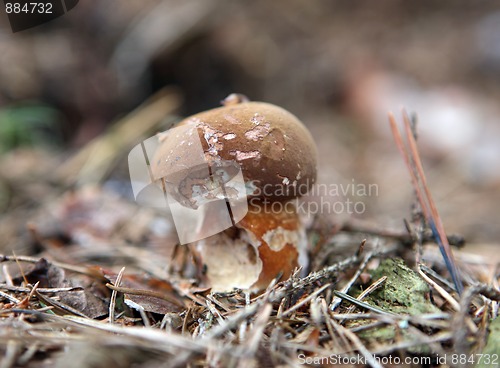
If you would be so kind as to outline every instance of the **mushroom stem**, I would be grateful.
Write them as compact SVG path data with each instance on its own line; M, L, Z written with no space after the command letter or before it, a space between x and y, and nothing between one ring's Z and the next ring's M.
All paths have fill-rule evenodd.
M285 279L292 275L293 271L300 266L305 266L306 241L305 230L293 205L290 201L286 206L280 206L278 211L266 205L255 205L251 206L248 213L239 223L223 232L199 241L193 244L196 252L203 261L206 281L216 291L229 291L236 287L254 292L265 289L270 282L276 278Z

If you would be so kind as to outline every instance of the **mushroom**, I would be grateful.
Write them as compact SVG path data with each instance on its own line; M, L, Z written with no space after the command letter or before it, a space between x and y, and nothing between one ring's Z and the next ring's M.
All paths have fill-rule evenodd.
M317 154L314 140L306 128L294 115L276 105L260 102L250 102L240 95L232 94L222 102L224 106L194 115L182 121L176 126L177 132L160 137L160 143L151 163L151 168L154 177L162 180L168 196L184 206L197 210L217 199L225 199L231 220L225 230L189 243L190 247L203 266L205 280L214 291L227 291L238 288L254 292L264 289L275 277L288 278L297 266L306 266L306 242L305 231L292 200L306 193L315 182ZM218 226L213 208L220 213L221 207L207 207L201 224L193 224L191 233L203 234ZM231 185L230 182L241 173L243 185ZM244 211L233 204L244 202Z

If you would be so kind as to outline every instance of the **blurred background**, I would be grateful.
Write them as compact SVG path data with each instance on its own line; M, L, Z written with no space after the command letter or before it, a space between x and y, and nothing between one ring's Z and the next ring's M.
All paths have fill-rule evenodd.
M492 255L499 238L500 164L500 7L494 2L441 1L437 2L380 1L370 2L299 0L255 1L192 0L84 0L66 15L46 24L18 33L12 33L5 12L0 17L0 213L1 249L15 248L15 235L27 233L26 225L45 213L36 209L82 182L95 180L117 194L131 199L127 167L127 153L135 145L184 116L217 106L231 92L243 93L251 99L275 103L296 114L307 126L318 143L320 182L378 184L378 195L362 198L367 212L356 216L384 228L403 229L403 218L409 218L412 192L409 176L390 134L386 112L393 111L399 119L402 106L418 116L418 142L431 189L448 232L465 235L469 251ZM102 170L102 148L96 152L96 144L120 136ZM338 221L345 221L345 214L338 214ZM159 120L154 112L165 115Z

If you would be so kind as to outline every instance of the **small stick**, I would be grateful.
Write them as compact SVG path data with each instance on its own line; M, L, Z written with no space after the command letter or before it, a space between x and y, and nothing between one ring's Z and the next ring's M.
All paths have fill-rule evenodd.
M11 295L4 292L0 291L0 296L1 296L7 299L11 302L17 304L21 303L22 302L18 299L12 296Z
M359 257L355 256L351 256L337 263L324 268L318 271L310 273L310 274L303 278L295 280L291 280L292 282L292 290L298 290L302 289L319 281L325 279L329 279L337 275L337 273L342 271L352 266L361 261ZM396 250L396 246L392 246L382 247L373 251L372 256L373 257L379 256L394 252Z
M42 312L52 311L55 308L52 306L47 306L37 309L24 309L20 308L2 309L0 310L0 314L6 314L13 313L31 315L37 315L37 316L42 318L47 315Z
M330 284L325 284L307 297L302 300L301 301L282 313L280 317L282 318L288 315L301 307L306 304L315 297L321 293L326 289L332 285Z
M7 344L4 343L5 348L5 352L2 360L0 366L0 368L7 368L14 367L18 356L20 354L21 348L21 344L17 341L13 339L9 339L6 343Z
M460 306L458 302L444 289L422 272L422 269L418 266L417 270L421 277L441 295L452 307L455 311L459 311L460 310Z
M453 253L447 239L445 230L428 186L415 139L411 131L410 123L408 115L406 111L403 111L403 118L405 122L407 137L411 150L414 162L421 180L427 201L430 208L429 224L438 243L453 280L459 293L463 292L463 287L454 258Z
M180 307L186 307L182 303L169 295L154 291L150 290L140 289L136 289L116 286L112 284L108 283L106 285L109 289L117 291L125 294L145 296L158 298L169 302Z
M56 293L60 292L77 291L84 291L83 287L62 287L60 288L37 288L37 291L41 293ZM7 284L0 284L0 289L17 292L31 292L32 289L27 287L16 286L12 286Z
M418 265L422 271L436 279L445 285L451 290L452 290L456 291L455 286L442 276L434 271L434 270L423 264Z
M364 238L361 242L357 251L356 254L358 257L362 254L364 250L364 246L365 246L367 240L365 239Z
M373 283L356 298L357 300L361 301L368 295L374 291L382 285L387 280L387 276L384 276L377 280ZM347 309L346 313L348 314L353 312L356 306L352 305Z
M230 312L230 309L220 301L218 299L217 300L213 294L208 294L205 298L210 301L214 304L218 306L219 308L223 309L225 313Z
M408 150L404 145L403 140L398 128L393 114L389 112L389 122L396 144L402 155L409 172L414 189L427 222L431 229L450 273L459 295L463 290L463 285L459 275L457 266L440 217L429 189L427 183L417 147L416 142L411 130L411 123L407 113L403 110L404 127L409 147Z
M115 315L115 308L116 304L117 292L116 290L112 290L109 307L109 323L114 323ZM122 267L117 277L115 282L115 286L120 286L121 281L126 267Z
M396 313L385 311L379 308L366 303L360 301L355 298L351 297L351 296L338 291L334 291L334 294L339 297L352 303L360 307L380 314L393 316Z
M70 313L83 318L89 319L89 317L74 308L71 307L61 302L57 301L42 294L37 292L36 294L38 298L42 301L47 304L49 304L61 310L66 312L70 312Z
M151 324L149 320L148 316L143 308L142 307L137 309L139 312L139 313L141 316L144 326L144 327L149 328L151 327Z
M7 265L3 265L2 269L3 271L4 277L7 285L12 286L14 285L12 278L7 267Z
M20 365L21 366L28 364L28 363L34 356L37 352L40 347L40 343L39 342L35 342L35 343L29 345L29 346L23 354L18 358L16 363Z
M373 368L383 368L374 357L374 355L366 348L358 337L353 332L337 323L338 329L352 342L354 346L364 357L367 363Z
M71 271L82 274L88 275L94 277L96 276L96 273L89 269L85 267L81 267L69 264L59 262L55 261L51 261L50 263L55 266ZM26 256L11 256L0 254L0 262L11 261L18 262L37 263L42 258L38 258Z
M273 309L271 304L267 303L261 307L259 312L255 320L253 328L250 333L243 353L243 361L256 355L259 345L261 339L270 316Z
M363 261L355 274L344 288L341 290L343 293L347 293L348 291L356 281L359 277L366 267L366 266L371 259L373 255L372 251L370 253L366 255ZM338 297L334 298L330 305L329 310L334 311L338 306L341 303L342 299ZM363 240L361 244L364 245L366 242L366 240Z
M377 280L373 283L365 290L359 295L357 299L360 300L364 299L365 297L377 289L387 280L387 276L384 276Z
M223 323L224 319L222 315L220 313L215 307L213 302L212 302L208 299L206 299L206 305L212 315L216 317L219 322L219 323Z

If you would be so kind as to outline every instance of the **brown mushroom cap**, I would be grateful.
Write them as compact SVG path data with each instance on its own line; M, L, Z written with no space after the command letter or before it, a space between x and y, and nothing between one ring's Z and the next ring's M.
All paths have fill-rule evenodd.
M208 163L213 167L227 167L229 161L240 165L247 188L247 195L273 201L284 201L305 194L315 181L317 155L314 140L306 128L294 115L275 105L259 102L242 102L213 109L192 116L180 122L176 127L187 127L178 133L168 135L161 144L152 161L152 170L156 178L169 176L170 180L184 196L188 197L191 190L189 182L200 182L203 170L197 171L190 168L200 167L200 162ZM204 158L192 152L193 140L200 140ZM187 168L184 172L179 167Z

